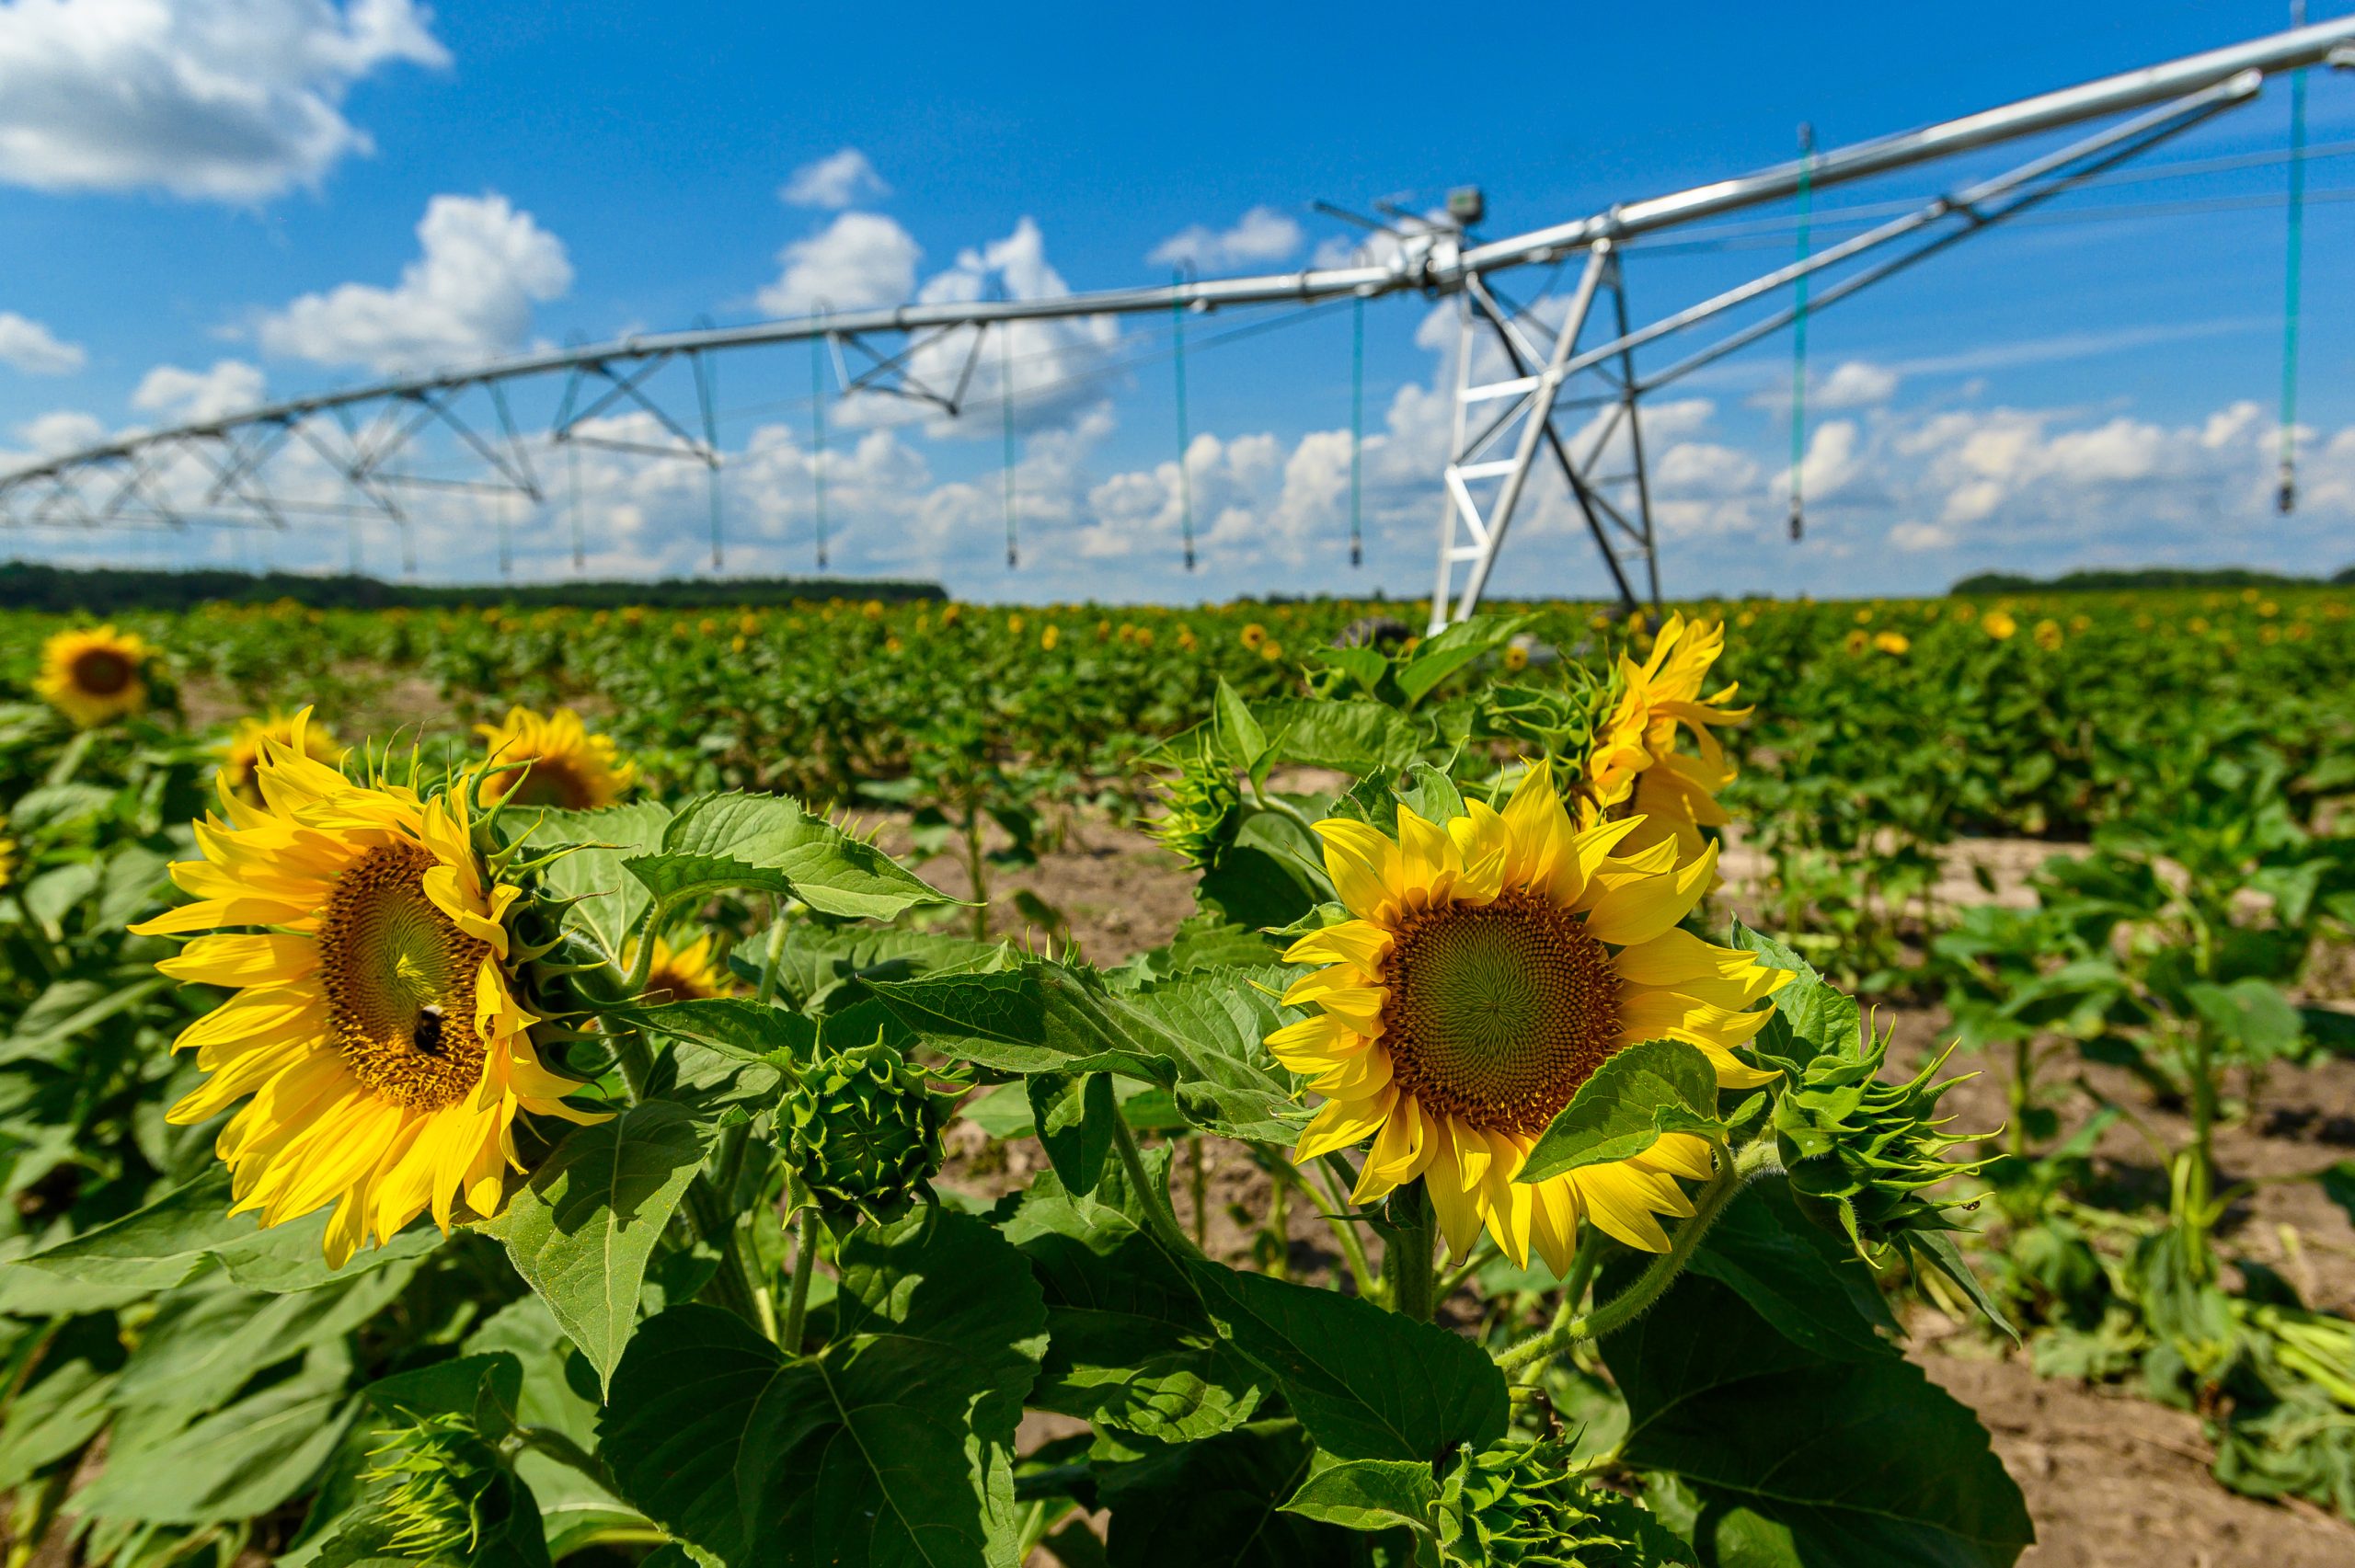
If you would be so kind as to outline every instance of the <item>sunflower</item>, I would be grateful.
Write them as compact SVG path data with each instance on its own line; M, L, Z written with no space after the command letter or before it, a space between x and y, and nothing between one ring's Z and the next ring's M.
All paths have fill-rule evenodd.
M517 704L499 726L477 726L499 771L486 777L482 791L487 801L510 799L515 804L589 810L614 803L635 782L636 765L621 758L609 736L590 734L579 714L568 707L545 715Z
M1302 1162L1373 1139L1353 1196L1368 1204L1420 1177L1453 1256L1465 1257L1484 1221L1504 1253L1524 1265L1532 1243L1557 1273L1566 1271L1583 1219L1633 1247L1667 1250L1659 1217L1694 1212L1676 1178L1706 1179L1713 1169L1708 1143L1693 1134L1666 1134L1643 1154L1522 1185L1514 1180L1536 1139L1606 1059L1630 1043L1674 1038L1702 1049L1724 1087L1748 1087L1772 1079L1731 1054L1764 1024L1772 1009L1752 1009L1788 979L1745 953L1711 945L1677 928L1714 876L1715 846L1680 866L1671 840L1622 853L1638 824L1631 818L1575 830L1546 766L1531 769L1501 814L1477 802L1443 829L1401 806L1396 841L1361 821L1320 821L1326 864L1350 918L1307 934L1287 950L1287 961L1327 965L1294 983L1283 999L1319 1012L1269 1036L1269 1049L1326 1098L1293 1150Z
M1722 625L1687 622L1681 613L1672 613L1661 628L1647 661L1639 666L1622 654L1619 673L1622 692L1595 739L1587 787L1588 803L1597 816L1623 807L1641 822L1626 843L1633 851L1672 839L1681 858L1689 860L1703 852L1703 826L1724 826L1729 819L1715 797L1736 776L1711 727L1742 722L1752 710L1728 707L1738 687L1730 683L1705 699L1701 689L1724 645ZM1697 744L1697 756L1677 750L1679 726L1690 729Z
M0 816L0 890L5 890L14 883L18 864L18 844L9 833L7 819Z
M147 701L145 669L151 651L142 638L108 625L62 631L48 638L42 650L42 669L34 689L80 728L90 728L143 710Z
M299 739L294 716L273 708L263 717L248 715L238 720L233 734L214 749L220 759L218 773L223 784L249 806L260 807L265 804L255 778L261 757L261 743L266 738L283 747L300 747L305 755L329 768L339 767L347 749L338 744L331 731L323 724L307 723L301 727Z
M664 938L655 936L645 994L648 1002L661 1002L708 999L730 994L737 989L733 978L713 954L711 938L706 933L683 948L674 949ZM636 943L631 943L624 956L624 969L633 969L638 955Z
M307 708L292 718L290 741L263 738L255 778L263 804L249 806L222 784L223 811L194 826L202 859L173 864L172 879L198 900L132 928L135 934L201 934L157 968L177 980L232 989L236 994L183 1031L174 1048L193 1050L209 1079L167 1113L173 1124L200 1124L251 1096L224 1127L215 1148L233 1171L234 1212L256 1211L270 1227L336 1204L324 1242L329 1265L339 1267L371 1234L381 1242L428 1209L446 1232L461 1201L475 1219L498 1212L506 1168L518 1165L512 1127L520 1113L599 1120L563 1103L580 1085L543 1067L528 1032L538 1020L516 1000L507 915L521 889L500 882L476 849L465 795L455 790L426 798L397 784L355 784L309 755Z

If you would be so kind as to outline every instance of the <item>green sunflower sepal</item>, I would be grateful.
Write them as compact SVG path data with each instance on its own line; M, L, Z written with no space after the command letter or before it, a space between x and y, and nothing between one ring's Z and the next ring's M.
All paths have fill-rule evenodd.
M933 1090L926 1076L880 1031L871 1043L846 1047L820 1045L807 1061L798 1066L779 1105L775 1125L786 1158L819 1214L838 1237L864 1220L882 1225L905 1214L940 1169L945 1154L940 1135L954 1098Z

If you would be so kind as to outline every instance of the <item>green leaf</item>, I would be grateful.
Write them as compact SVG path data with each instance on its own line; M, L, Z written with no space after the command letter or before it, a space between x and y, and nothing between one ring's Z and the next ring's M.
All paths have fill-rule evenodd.
M557 898L577 899L564 916L567 929L585 938L606 961L619 967L626 944L651 900L643 885L623 869L626 859L657 852L672 817L668 806L649 801L582 811L514 809L510 816L527 824L526 842L534 855L563 847L572 850L549 864L540 876L546 890Z
M1716 1116L1717 1083L1715 1070L1700 1049L1681 1041L1657 1040L1628 1047L1611 1056L1580 1088L1534 1144L1517 1180L1531 1184L1591 1165L1627 1159L1649 1150L1664 1131L1679 1130L1720 1133Z
M1005 1073L1115 1071L1170 1090L1189 1122L1221 1135L1263 1141L1290 1140L1298 1120L1288 1078L1265 1051L1258 1022L1282 1014L1250 990L1248 978L1225 971L1186 977L1131 993L1114 992L1096 971L1032 958L1004 973L948 976L876 985L876 996L904 1025L936 1049Z
M1163 1442L1188 1442L1224 1431L1248 1419L1261 1402L1263 1377L1223 1342L1187 1270L1153 1242L1123 1170L1111 1163L1090 1196L1074 1196L1051 1173L1036 1179L1004 1233L1028 1259L1043 1292L1050 1338L1031 1404ZM1170 1155L1166 1147L1145 1152L1147 1169L1164 1180Z
M859 927L832 927L797 919L788 924L778 957L776 990L779 999L797 1010L817 1009L839 988L861 979L902 980L924 974L1003 967L1007 960L1005 945L932 933ZM766 939L758 935L735 949L735 959L759 967Z
M670 1101L647 1100L606 1122L574 1128L487 1230L502 1242L516 1271L537 1293L608 1386L633 1333L648 1261L705 1158L704 1137L685 1108Z
M1604 1356L1626 1400L1631 1422L1622 1456L1633 1468L1673 1471L1728 1507L1751 1511L1790 1533L1809 1568L1883 1568L1900 1562L1936 1568L2007 1568L2035 1535L2021 1498L1974 1415L1894 1353L1831 1361L1787 1339L1724 1283L1690 1272L1647 1315L1600 1343ZM1608 1269L1604 1295L1623 1287L1637 1265L1626 1263Z
M0 1044L0 1063L29 1059L47 1060L57 1059L97 1025L126 1009L136 1006L172 982L164 977L151 975L129 984L73 979L52 983L17 1018L13 1034Z
M188 1279L209 1254L219 1261L236 1283L257 1290L293 1291L315 1288L434 1249L443 1239L429 1223L405 1230L382 1247L360 1252L339 1272L326 1265L323 1240L332 1207L264 1230L254 1214L231 1215L231 1177L225 1166L215 1166L135 1212L17 1261L15 1265L96 1285L145 1291L169 1288Z
M111 1446L105 1471L75 1497L75 1512L93 1517L178 1526L251 1517L272 1511L305 1489L335 1451L354 1410L345 1388L350 1370L349 1355L339 1345L313 1350L303 1371L169 1435L140 1445Z
M1441 1491L1430 1462L1356 1459L1330 1463L1315 1469L1282 1505L1283 1510L1357 1531L1376 1531L1403 1526L1422 1532L1434 1532L1432 1515Z
M1857 1002L1825 981L1814 968L1786 945L1735 921L1732 932L1732 945L1755 954L1765 966L1792 972L1799 977L1775 994L1773 1015L1755 1039L1757 1054L1802 1065L1825 1053L1854 1051L1862 1024Z
M1031 1075L1026 1082L1035 1134L1045 1150L1062 1185L1074 1192L1086 1193L1095 1189L1112 1144L1117 1110L1111 1076L1105 1073L1071 1074L1043 1073Z
M35 1369L35 1379L8 1403L5 1424L0 1424L0 1487L17 1487L41 1469L73 1454L99 1431L114 1412L113 1388L125 1359L115 1318L110 1313L76 1319L60 1328Z
M1448 627L1419 646L1414 655L1397 670L1397 684L1410 704L1418 702L1449 675L1484 653L1506 644L1534 617L1525 615L1478 616Z
M112 1399L121 1407L144 1406L192 1417L224 1404L259 1371L347 1333L387 1309L407 1287L418 1265L411 1259L311 1291L271 1293L237 1289L214 1274L164 1295L124 1368Z
M619 1006L599 1010L645 1030L676 1040L686 1040L744 1062L770 1062L780 1056L787 1059L806 1059L817 1038L817 1025L803 1014L750 998L724 997L672 1001L650 1006Z
M1294 764L1362 774L1383 767L1401 770L1419 757L1425 738L1423 728L1383 702L1355 700L1332 702L1282 699L1256 704L1254 712L1264 728L1281 734L1281 758Z
M1810 1352L1830 1360L1850 1360L1894 1354L1875 1328L1896 1330L1876 1282L1850 1250L1840 1245L1837 1237L1798 1214L1786 1180L1757 1182L1732 1199L1688 1265L1694 1271L1729 1286L1778 1331Z
M1411 1320L1354 1296L1233 1270L1202 1259L1190 1269L1208 1312L1241 1352L1280 1382L1290 1406L1320 1448L1338 1459L1379 1459L1426 1462L1465 1443L1482 1448L1503 1433L1507 1416L1506 1384L1492 1359L1473 1342L1444 1328Z
M1281 1511L1310 1468L1312 1447L1295 1424L1269 1421L1200 1441L1172 1446L1108 1471L1099 1482L1098 1497L1111 1512L1107 1554L1113 1568L1354 1568L1362 1559L1359 1538L1353 1532Z
M1227 763L1236 770L1247 772L1255 768L1268 747L1268 736L1246 702L1223 675L1218 679L1213 705L1212 734Z
M2187 997L2200 1018L2246 1059L2264 1062L2293 1055L2304 1032L2301 1013L2278 987L2262 979L2247 978L2224 986L2198 981L2185 988Z
M622 864L660 903L677 903L730 889L753 889L794 896L821 913L841 917L889 920L918 905L954 903L871 845L852 837L784 796L729 793L698 797L683 807L668 825L660 853L626 857Z
M671 1309L642 1327L617 1370L602 1427L603 1449L626 1497L681 1538L733 1564L861 1562L878 1568L1014 1568L1017 1524L1010 1475L1013 1435L1044 1343L1045 1308L1025 1259L980 1219L927 1207L888 1227L856 1230L843 1242L834 1336L817 1356L790 1360L733 1315L693 1305Z

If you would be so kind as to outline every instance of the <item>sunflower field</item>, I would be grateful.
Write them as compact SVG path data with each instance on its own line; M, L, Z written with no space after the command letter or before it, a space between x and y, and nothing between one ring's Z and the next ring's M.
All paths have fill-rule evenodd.
M114 621L0 617L0 1539L8 1564L876 1564L890 1568L1315 1564L2005 1568L2041 1522L1974 1407L1924 1370L1923 1337L2193 1424L2211 1482L2355 1537L2355 1116L2330 1110L2355 1077L2355 619L2334 589L1831 603L1716 602L1618 624L1575 604L1516 607L1424 638L1416 607L1331 601L1180 610L830 601L748 610L204 611ZM1126 844L1175 908L1086 909L1047 873Z

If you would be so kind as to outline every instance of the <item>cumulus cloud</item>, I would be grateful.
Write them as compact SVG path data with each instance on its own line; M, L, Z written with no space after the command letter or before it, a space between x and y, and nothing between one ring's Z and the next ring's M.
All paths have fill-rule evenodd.
M779 189L779 198L787 204L836 211L889 195L890 189L865 154L856 148L845 147L832 155L801 166Z
M406 266L396 287L348 282L324 293L308 294L260 320L257 335L265 352L330 365L363 365L383 374L458 363L514 349L527 338L534 303L557 299L569 288L573 274L563 243L496 193L478 197L434 196L417 227L420 256Z
M87 358L82 346L59 340L41 324L12 312L0 311L0 363L6 363L25 373L43 375L67 374L82 369Z
M1265 205L1250 208L1234 225L1220 231L1202 224L1191 225L1161 243L1146 256L1147 262L1166 266L1187 266L1205 271L1278 263L1297 253L1304 238L1301 226L1293 218Z
M159 189L185 197L247 202L319 180L342 156L373 150L367 133L346 120L341 107L350 85L396 61L441 67L449 56L430 31L428 14L410 0L354 0L340 8L326 0L244 0L229 5L166 0L18 0L0 6L0 179L45 190Z
M921 247L901 224L880 214L849 212L841 213L820 234L787 245L779 255L781 272L776 281L762 289L757 297L762 309L779 316L883 306L903 302L913 291Z
M98 418L82 411L60 410L37 417L16 427L16 433L34 455L46 457L63 454L106 440L108 429Z
M262 403L265 388L264 373L255 365L235 359L221 359L207 371L198 372L169 364L158 365L146 373L132 395L132 406L138 410L159 413L179 422L200 422L253 407Z

